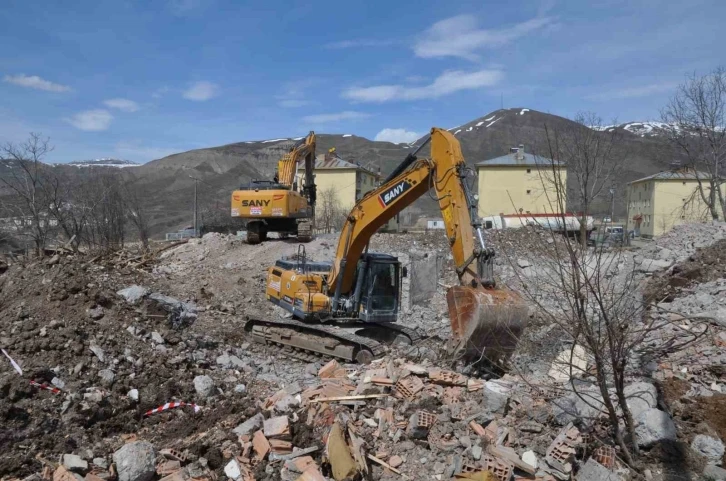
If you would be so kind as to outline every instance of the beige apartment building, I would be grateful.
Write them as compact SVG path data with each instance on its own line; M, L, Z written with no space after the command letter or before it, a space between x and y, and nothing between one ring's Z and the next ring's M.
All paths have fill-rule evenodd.
M524 147L521 143L518 147L510 148L510 152L506 155L476 163L478 178L478 201L480 217L516 214L536 214L559 213L563 210L558 207L555 185L553 181L556 171L564 186L567 182L567 168L561 163L525 152ZM557 165L557 170L553 172L553 165Z
M315 183L317 187L318 202L320 202L325 192L333 192L340 208L349 211L363 195L377 186L379 177L376 173L356 164L343 160L334 153L316 155L315 170ZM304 171L302 167L298 171L298 182L304 183Z
M662 172L630 182L627 188L627 230L632 230L644 237L656 237L669 231L673 226L686 223L703 222L710 220L709 211L699 192L699 183L693 169L680 168ZM698 177L702 182L705 194L709 196L708 173L699 173ZM722 191L726 194L726 185L721 185Z

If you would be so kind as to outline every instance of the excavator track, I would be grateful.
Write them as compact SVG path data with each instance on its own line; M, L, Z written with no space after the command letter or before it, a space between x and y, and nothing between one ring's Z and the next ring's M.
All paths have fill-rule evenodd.
M416 342L422 338L415 330L393 324L377 324L355 323L343 324L343 327L323 324L309 324L294 319L274 320L249 319L244 327L256 342L283 347L283 354L309 362L324 357L340 359L345 361L366 364L385 353L387 349L383 343L371 338L353 333L353 329L363 332L370 328L378 331L387 330L405 336L411 343Z

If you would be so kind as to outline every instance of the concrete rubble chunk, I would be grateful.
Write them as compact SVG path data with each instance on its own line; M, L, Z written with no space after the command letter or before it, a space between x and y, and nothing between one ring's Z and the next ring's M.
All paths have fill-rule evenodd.
M234 392L240 394L242 394L246 392L247 390L247 388L245 384L237 384L234 388Z
M587 357L584 347L577 345L565 349L559 353L551 366L548 375L557 382L569 382L571 377L580 378L586 373L587 365Z
M561 425L565 425L578 419L588 425L592 424L599 415L604 412L604 404L602 396L597 388L594 387L590 388L581 388L577 393L573 393L561 398L552 400L552 411L555 421Z
M676 439L676 428L672 420L668 414L657 409L648 409L640 414L635 420L636 424L636 429L635 429L638 445L644 447L649 447L661 441L672 441Z
M105 313L103 307L99 306L95 307L87 310L87 313L90 318L94 320L99 320L104 317Z
M154 330L151 334L151 339L154 343L159 344L163 344L165 341L161 334L155 331Z
M93 353L99 360L99 361L104 362L105 360L105 355L103 349L96 345L92 344L89 348Z
M115 380L116 375L112 370L108 369L104 369L99 371L99 376L101 379L101 384L106 387L112 386Z
M212 397L215 393L215 387L214 382L211 377L205 375L195 376L194 381L195 392L204 398Z
M239 480L242 476L242 472L239 464L236 459L232 459L226 466L225 464L224 472L227 477L234 480Z
M500 380L488 381L484 384L483 395L485 408L491 413L504 414L506 410L512 390L512 385Z
M64 467L70 471L82 474L88 470L88 462L82 459L80 456L72 454L64 454L62 457L62 463Z
M242 368L246 366L246 363L236 356L225 353L221 355L216 358L216 364L222 367L227 368Z
M391 467L396 468L402 465L403 464L403 460L400 456L396 455L393 455L388 461L388 463Z
M134 441L126 444L113 454L113 460L116 466L118 481L149 481L154 478L155 470L155 463L156 453L153 446L149 443L144 441Z
M141 286L135 285L130 286L121 290L117 291L117 295L124 298L126 302L130 304L135 305L141 302L144 297L150 293L149 289Z
M621 477L603 466L593 459L591 457L583 466L578 473L576 477L576 481L622 481Z
M128 391L127 396L134 401L138 401L139 399L139 391L136 389L132 389Z
M256 431L263 427L264 417L261 413L259 413L248 419L236 427L232 432L240 436L249 435L255 431Z
M523 258L519 258L518 260L517 258L517 263L518 267L523 268L523 269L531 266L531 264L528 260Z
M637 272L649 273L653 273L661 270L668 269L673 263L673 261L667 260L647 259L643 259L642 261L636 268Z
M531 450L527 450L529 451L525 451L522 455L522 461L526 463L531 466L532 466L533 469L536 469L538 465L538 460L537 456L535 452Z
M624 393L626 397L628 406L631 412L633 419L637 418L641 414L645 411L657 407L657 398L658 396L656 387L652 384L645 382L638 382L624 387Z
M707 459L708 464L720 464L725 452L725 448L723 443L720 439L706 435L700 434L695 436L691 444L691 448L700 455Z
M106 469L108 468L108 462L105 458L97 457L92 459L92 464L101 468Z
M164 310L169 313L169 319L173 328L178 328L190 325L197 319L197 308L195 304L183 302L175 298L158 293L152 293L148 295L147 299L155 303Z
M707 465L704 469L703 474L705 479L715 481L726 481L726 469L713 465Z

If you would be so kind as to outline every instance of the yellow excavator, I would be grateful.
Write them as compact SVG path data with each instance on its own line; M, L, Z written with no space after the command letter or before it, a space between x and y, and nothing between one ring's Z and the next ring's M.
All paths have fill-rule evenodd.
M312 238L312 234L316 197L316 188L313 175L315 161L316 143L315 133L311 131L306 137L296 142L278 162L277 170L273 181L255 180L233 192L231 198L231 216L247 219L247 239L249 244L257 244L267 239L268 232L277 232L282 239L294 235L301 242L309 242ZM305 162L305 181L299 192L296 180L297 169L301 159Z
M333 262L308 262L301 245L296 258L279 260L267 271L266 298L290 313L292 318L275 320L249 319L244 327L256 341L280 346L291 355L310 361L319 355L366 363L385 351L384 343L414 343L420 338L415 331L395 323L400 302L401 277L408 275L396 257L386 254L368 252L367 246L373 234L399 212L429 191L433 191L439 204L460 285L450 287L446 295L452 332L451 354L462 359L485 359L497 363L511 354L526 323L528 309L516 293L496 286L493 273L494 250L486 245L477 211L477 203L467 182L470 170L466 166L458 140L446 130L433 127L430 137L398 166L377 189L372 190L354 206L342 228ZM417 154L427 142L431 142L431 159L418 158Z

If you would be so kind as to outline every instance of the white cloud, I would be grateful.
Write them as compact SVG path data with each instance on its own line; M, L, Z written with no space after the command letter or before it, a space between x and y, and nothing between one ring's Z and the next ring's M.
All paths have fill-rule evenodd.
M285 108L298 108L310 105L314 102L310 101L301 99L283 99L278 101L278 106Z
M200 81L193 84L190 88L183 92L183 97L189 100L196 101L206 101L216 96L219 87L215 84L207 81Z
M3 77L3 81L9 83L24 87L53 92L67 92L72 89L68 86L54 83L36 76L29 76L22 74L12 76L8 75Z
M414 45L415 55L422 58L457 57L472 60L478 60L477 51L486 48L494 48L502 46L532 32L551 24L553 20L551 17L539 17L501 29L478 29L476 17L469 15L458 15L437 22L426 31Z
M385 85L349 89L343 92L343 97L360 102L375 102L380 103L399 100L413 100L437 98L463 90L471 90L495 85L505 76L501 70L480 70L471 72L457 71L446 71L436 78L433 83L423 86Z
M330 49L344 49L351 48L374 47L381 47L393 45L396 41L389 39L378 39L371 38L367 39L355 39L332 42L325 45L325 48Z
M419 139L422 135L418 133L401 128L385 128L377 133L374 140L379 141L385 141L395 143L404 143L409 144Z
M584 97L589 100L600 101L607 101L615 99L623 99L644 97L658 93L674 91L679 84L675 82L666 82L640 86L629 87L596 93Z
M84 131L103 131L108 129L114 116L106 110L100 109L96 109L79 112L72 117L65 120L75 127Z
M370 117L370 114L353 111L344 111L339 113L321 114L311 115L303 117L303 121L311 123L324 123L351 120L361 120Z
M139 110L139 105L134 101L126 99L120 98L115 98L113 99L108 99L103 102L106 106L110 108L114 108L126 112L134 112Z

